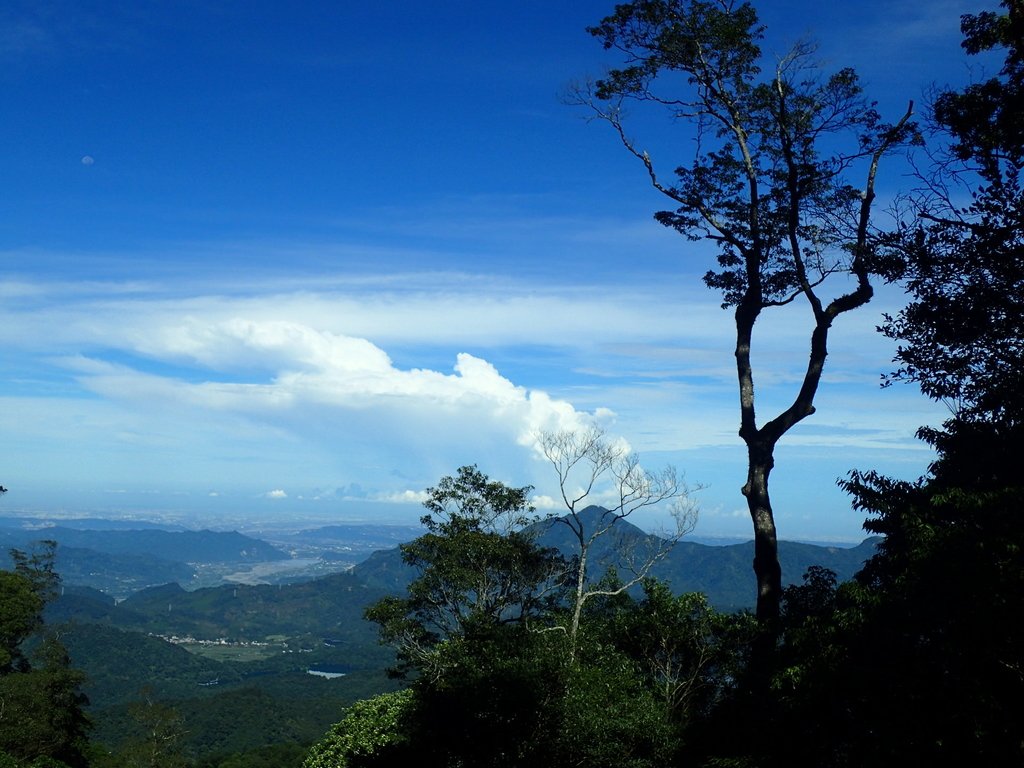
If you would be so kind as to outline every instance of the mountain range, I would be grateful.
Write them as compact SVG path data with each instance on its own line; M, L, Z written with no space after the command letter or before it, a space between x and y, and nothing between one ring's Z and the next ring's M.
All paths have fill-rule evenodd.
M377 627L363 619L364 608L387 594L401 594L416 572L404 563L395 538L413 538L418 529L395 532L328 527L320 537L316 530L301 531L291 542L296 548L313 547L319 539L328 552L382 541L389 544L343 572L289 583L261 584L229 583L187 590L175 575L210 566L199 557L219 558L225 568L262 555L272 565L288 562L288 554L268 543L235 532L135 530L74 530L58 525L40 530L0 528L0 541L22 548L43 537L58 540L57 566L66 588L47 610L47 623L58 625L75 667L84 670L98 739L114 745L131 731L131 705L143 696L167 702L186 715L195 752L247 749L287 741L306 742L322 733L348 703L395 686L385 674L394 652L378 643ZM716 546L681 541L653 567L651 575L666 580L675 591L703 591L718 609L750 608L753 602L752 543ZM874 552L875 539L850 548L781 542L780 554L788 583L799 582L808 565L821 565L848 579ZM598 538L591 552L594 575L619 562L617 547L639 551L658 543L655 537L622 520L611 535ZM557 519L547 519L532 529L539 544L573 554L571 531ZM114 597L94 586L118 573L121 584L142 584L148 578L164 575L171 577ZM588 525L593 525L604 511L593 507L583 513ZM331 680L308 673L319 669L344 674Z
M728 611L754 607L752 564L754 553L752 541L722 546L704 545L683 540L678 542L651 568L650 576L667 582L675 593L704 592L715 608ZM868 538L853 548L782 541L778 544L785 585L801 583L803 574L814 564L835 571L840 581L850 579L875 552L878 538ZM624 577L628 575L622 566L620 551L650 552L659 549L659 538L624 519L616 522L610 535L597 538L591 551L592 575L600 576L608 567L616 567ZM401 592L416 575L414 569L402 563L401 552L396 548L376 552L363 562L354 566L353 572L369 585L391 592ZM550 518L535 524L532 531L539 545L554 548L570 557L576 545L571 531L562 518ZM592 505L579 513L586 533L592 531L606 510Z

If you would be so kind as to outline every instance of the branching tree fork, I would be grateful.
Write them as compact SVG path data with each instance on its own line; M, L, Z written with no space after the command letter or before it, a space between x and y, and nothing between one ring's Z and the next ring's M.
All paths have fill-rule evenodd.
M616 596L642 582L656 563L664 557L676 542L694 527L697 511L689 494L691 490L672 466L656 472L643 469L635 453L629 452L626 447L609 441L599 428L581 431L542 432L536 437L541 450L557 472L560 494L568 514L553 519L554 524L564 524L571 532L576 552L574 572L571 576L570 621L566 630L570 640L570 655L574 657L583 609L587 601L599 596ZM630 542L615 540L621 528L616 525L639 510L656 506L668 502L673 526L657 535ZM605 537L612 539L619 579L613 586L604 581L592 582L590 578L591 558L596 542ZM592 506L598 498L603 502L601 507Z
M676 208L656 214L656 219L694 241L706 239L718 245L718 269L707 271L705 283L723 293L723 308L733 307L736 327L735 356L740 405L740 435L748 450L748 473L742 489L754 527L758 619L771 624L778 617L781 586L775 522L768 490L776 444L792 427L811 414L827 356L828 331L838 317L870 301L878 240L871 223L877 170L883 156L914 138L912 103L898 123L884 124L850 68L825 77L815 63L813 46L801 43L780 59L770 77L762 78L759 42L764 32L751 5L727 0L640 0L620 6L590 31L607 48L623 54L626 63L600 80L575 88L572 99L612 126L627 151L642 163L654 188L672 201ZM751 352L754 327L763 310L803 301L809 313L810 349L802 381L788 408L759 424ZM692 128L696 151L690 165L675 168L673 182L667 181L647 151L640 149L625 130L623 105L628 101L658 104ZM828 301L819 292L832 275L841 291ZM859 186L850 185L845 177L854 170L863 175Z

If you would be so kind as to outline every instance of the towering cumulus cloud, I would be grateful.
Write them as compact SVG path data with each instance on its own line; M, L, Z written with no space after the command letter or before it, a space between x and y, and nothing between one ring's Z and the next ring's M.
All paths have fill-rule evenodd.
M136 399L151 394L193 406L255 414L319 409L326 416L332 411L379 411L385 421L387 412L402 412L423 422L439 419L473 420L476 429L503 430L521 444L530 444L536 430L577 428L590 419L567 402L514 384L487 361L466 353L458 353L452 374L419 368L399 369L384 351L367 340L315 329L292 321L233 319L205 324L193 319L183 326L165 330L164 356L170 360L185 357L211 375L198 382L182 375L146 373L134 367L79 359L75 364L86 387L107 397ZM249 371L245 381L238 381L238 371ZM216 373L227 368L228 375L217 378Z

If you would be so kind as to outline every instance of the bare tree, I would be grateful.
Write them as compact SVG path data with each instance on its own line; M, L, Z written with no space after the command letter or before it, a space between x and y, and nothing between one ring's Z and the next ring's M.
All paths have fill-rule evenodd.
M592 428L585 431L556 431L539 433L537 438L540 448L557 473L561 498L568 513L554 520L570 529L576 548L575 570L569 627L570 653L574 658L582 611L587 601L594 597L619 595L642 581L680 538L693 529L698 514L690 496L690 489L672 466L655 473L644 469L637 456L622 445L608 440L600 428ZM641 509L652 508L665 502L669 504L670 528L642 539L623 540L618 523ZM615 565L623 580L613 586L591 581L589 570L595 542L604 537L612 539L617 559ZM599 509L593 509L597 500L602 502Z

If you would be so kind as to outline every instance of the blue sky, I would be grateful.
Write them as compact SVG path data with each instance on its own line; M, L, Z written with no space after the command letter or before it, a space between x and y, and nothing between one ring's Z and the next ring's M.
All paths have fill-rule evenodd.
M749 524L740 494L746 455L738 438L731 315L700 282L712 252L659 227L650 216L664 205L604 125L589 123L561 98L570 83L616 63L584 30L612 10L613 3L494 2L37 2L6 2L0 12L0 134L5 192L0 198L0 470L5 511L158 514L225 526L270 519L414 519L420 491L467 462L510 484L534 484L541 502L554 493L553 474L532 445L536 430L600 424L654 467L672 462L698 485L702 535L747 535ZM838 322L816 414L784 439L772 480L780 534L785 538L858 539L862 520L834 484L852 466L916 478L930 459L912 432L945 414L910 387L878 389L893 348L873 331L882 312L900 308L900 292L886 288L869 308ZM962 1L824 4L793 0L761 4L770 56L802 37L816 38L827 67L856 66L883 112L894 119L933 84L956 86L978 75L959 50L959 14L983 9ZM807 344L802 312L793 307L765 321L754 352L762 414L791 397ZM635 138L670 163L687 162L685 133L661 115L638 113ZM896 157L881 171L885 195L909 184Z

